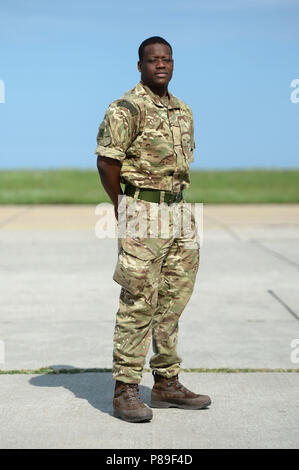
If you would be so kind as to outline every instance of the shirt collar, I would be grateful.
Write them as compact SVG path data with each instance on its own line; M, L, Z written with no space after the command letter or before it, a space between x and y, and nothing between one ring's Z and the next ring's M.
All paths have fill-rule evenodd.
M152 92L149 87L145 85L140 81L136 86L135 89L138 95L144 96L148 96L152 101L155 105L161 108L166 107L161 101L159 97L159 96ZM169 98L168 109L180 109L181 107L178 99L168 91Z

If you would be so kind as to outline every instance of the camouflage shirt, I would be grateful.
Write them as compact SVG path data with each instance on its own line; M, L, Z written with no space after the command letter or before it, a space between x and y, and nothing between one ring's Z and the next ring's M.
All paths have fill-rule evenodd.
M190 186L189 163L193 160L194 140L193 119L191 109L179 99L169 93L168 97L162 98L155 94L146 86L140 82L136 86L110 105L99 128L95 153L100 156L116 159L122 163L121 172L121 183L129 183L138 187L158 189L177 192L181 189L186 189Z

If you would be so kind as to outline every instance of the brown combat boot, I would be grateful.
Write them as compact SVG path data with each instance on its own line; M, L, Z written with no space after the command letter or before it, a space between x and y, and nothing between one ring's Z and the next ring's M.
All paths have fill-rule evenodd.
M156 408L165 408L174 407L186 409L199 409L207 407L211 404L211 400L209 396L205 395L196 394L190 391L181 384L178 379L178 375L168 378L159 375L153 371L155 383L152 390L151 401L151 407Z
M115 388L113 403L114 409L114 416L130 422L142 422L151 420L153 416L153 413L151 409L141 401L138 384L133 384L127 383L120 381L116 381Z

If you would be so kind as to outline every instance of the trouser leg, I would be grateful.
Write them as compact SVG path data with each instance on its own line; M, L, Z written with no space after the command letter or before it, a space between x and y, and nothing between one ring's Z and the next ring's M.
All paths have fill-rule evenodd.
M128 253L124 252L120 255L119 264L115 272L123 278L117 278L123 285L121 291L116 319L113 342L113 379L123 381L129 383L139 383L142 377L142 373L151 338L151 326L153 313L157 304L158 286L159 273L161 269L161 259L147 260L142 260L135 257Z
M142 377L142 373L147 352L150 344L151 334L152 308L141 296L137 298L131 295L129 292L122 288L119 303L119 310L117 311L113 342L114 346L113 351L113 379L123 381L129 383L139 383Z
M178 374L180 370L180 364L182 360L177 353L178 327L179 319L192 294L199 264L199 249L194 249L186 248L185 245L174 242L162 268L159 285L158 294L158 305L154 313L152 325L153 345L154 356L150 359L150 367L160 375L167 377L171 377Z

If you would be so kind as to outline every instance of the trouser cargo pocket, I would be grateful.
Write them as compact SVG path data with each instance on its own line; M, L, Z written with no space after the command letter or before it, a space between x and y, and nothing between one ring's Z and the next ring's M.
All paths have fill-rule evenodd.
M142 292L149 279L150 271L150 262L148 261L141 260L126 252L122 250L118 257L117 265L116 266L113 277L114 281L119 284L127 290L134 295L136 295L140 292Z
M122 243L119 251L117 263L113 275L113 280L134 296L143 296L148 303L152 303L156 297L156 292L158 287L159 275L159 267L158 263L155 263L155 254L150 255L148 251L144 250L135 249L132 244ZM138 245L136 241L136 249Z

